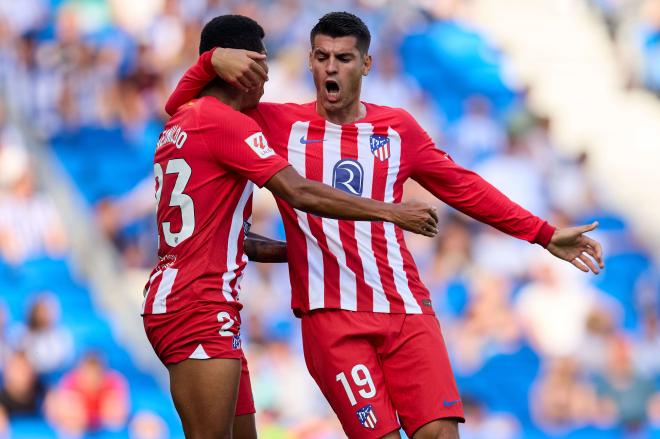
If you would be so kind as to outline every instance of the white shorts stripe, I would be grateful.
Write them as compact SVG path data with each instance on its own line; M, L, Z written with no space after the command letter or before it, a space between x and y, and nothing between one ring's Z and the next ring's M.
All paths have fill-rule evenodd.
M227 302L235 301L230 283L236 278L236 271L239 267L236 260L238 249L238 242L241 231L243 227L243 217L246 204L249 201L253 191L253 182L247 182L235 209L232 218L227 244L227 268L222 277L222 294ZM239 285L237 281L236 290L238 293ZM245 255L242 255L242 260L245 260Z
M362 261L365 281L373 290L373 312L390 312L390 304L386 296L382 285L377 263L375 258L372 244L371 223L365 221L355 222L357 247L359 256ZM356 123L358 130L358 161L362 164L364 172L363 193L363 197L368 198L372 198L372 192L374 168L374 157L371 152L369 136L373 133L373 126L367 123Z
M311 233L308 222L308 214L298 210L294 210L297 216L298 223L305 236L307 253L308 269L308 284L309 306L310 309L324 308L324 295L325 291L324 282L324 273L322 253L317 241L315 237ZM301 141L307 137L309 126L309 122L295 122L292 126L288 143L288 160L295 170L304 177L306 174L306 145Z
M166 313L166 300L172 289L178 270L174 268L168 267L162 273L162 278L156 293L152 309L152 314L161 314Z
M421 314L422 311L410 289L407 275L404 269L402 253L395 232L395 226L391 223L384 223L388 260L393 270L394 279L396 288L404 303L406 313L413 314ZM401 139L399 134L393 129L389 127L388 134L391 142L389 164L389 170L385 189L384 202L394 202L394 193L393 189L399 173L401 152Z

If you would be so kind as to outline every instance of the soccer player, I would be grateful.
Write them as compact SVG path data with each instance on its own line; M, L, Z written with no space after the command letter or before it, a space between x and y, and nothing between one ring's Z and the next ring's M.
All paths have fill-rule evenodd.
M302 319L303 346L308 369L339 418L349 438L397 438L400 425L409 437L418 438L458 438L457 422L463 422L463 410L428 290L422 283L400 228L394 225L319 218L302 212L279 197L277 201L286 229L293 312ZM557 229L517 205L477 175L455 164L449 156L437 148L416 121L404 110L360 102L361 78L369 73L372 61L368 53L370 34L363 22L352 14L340 12L325 15L312 30L309 63L317 91L317 100L304 105L263 103L245 113L259 123L277 153L288 160L303 176L328 184L352 194L388 202L401 201L404 181L412 178L449 205L512 236L544 246L555 256L570 262L579 269L596 273L603 267L600 244L584 235L598 224ZM169 113L195 96L217 74L242 88L250 88L254 79L265 73L257 67L259 54L221 50L204 53L184 76L165 107Z
M201 97L181 107L165 126L156 147L154 163L159 241L159 262L152 272L146 286L142 312L147 336L159 358L168 368L173 399L188 438L223 438L232 436L232 424L236 436L242 438L255 437L254 412L249 376L240 341L240 282L247 261L243 240L250 226L253 185L264 186L289 205L306 212L335 218L394 222L399 227L430 236L436 233L437 218L433 208L423 203L385 203L358 197L301 177L290 164L273 152L256 122L239 111L254 107L263 93L263 85L245 93L217 80L205 89ZM251 19L239 16L221 16L210 21L202 30L200 50L205 51L217 46L263 51L263 29Z

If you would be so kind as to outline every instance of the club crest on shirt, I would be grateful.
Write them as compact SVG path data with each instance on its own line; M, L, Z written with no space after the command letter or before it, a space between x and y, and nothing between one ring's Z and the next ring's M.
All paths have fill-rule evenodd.
M376 157L381 161L387 160L390 156L390 138L387 136L374 134L370 136L370 147L372 154Z
M377 419L375 413L371 404L359 409L356 413L360 423L364 427L370 429L374 429L377 423Z
M274 150L270 148L264 135L260 131L246 138L245 141L250 147L259 157L263 159L271 156L275 154Z

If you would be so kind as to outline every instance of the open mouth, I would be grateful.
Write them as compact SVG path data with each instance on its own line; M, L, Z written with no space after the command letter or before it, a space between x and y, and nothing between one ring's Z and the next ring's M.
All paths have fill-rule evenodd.
M340 90L339 84L334 80L330 79L325 81L325 85L326 91L328 98L328 100L332 102L336 102L339 98L339 94Z

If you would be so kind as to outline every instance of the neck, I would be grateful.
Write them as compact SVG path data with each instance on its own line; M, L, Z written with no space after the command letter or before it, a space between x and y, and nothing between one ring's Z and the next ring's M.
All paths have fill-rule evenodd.
M358 100L346 107L334 109L334 108L327 109L317 97L316 108L317 113L325 119L337 125L348 124L353 123L365 117L366 115L366 108L364 104Z
M222 87L216 86L212 86L203 90L200 94L202 96L210 96L214 97L222 102L240 112L243 108L243 94L233 89L226 89Z

